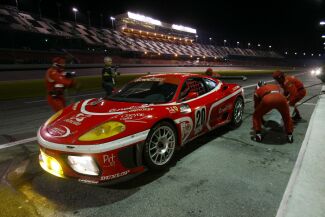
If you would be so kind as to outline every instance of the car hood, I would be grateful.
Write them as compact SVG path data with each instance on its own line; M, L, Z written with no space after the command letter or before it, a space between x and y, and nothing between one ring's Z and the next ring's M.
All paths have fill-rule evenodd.
M40 136L47 141L63 144L77 144L81 145L98 144L118 139L144 131L150 129L155 119L162 115L158 110L162 110L162 106L157 106L139 103L119 102L100 99L90 99L78 102L64 109L61 115L51 123L43 125L40 130ZM126 126L126 130L119 134L103 140L99 140L88 142L82 142L78 140L78 138L98 126L109 121L117 121L122 123Z

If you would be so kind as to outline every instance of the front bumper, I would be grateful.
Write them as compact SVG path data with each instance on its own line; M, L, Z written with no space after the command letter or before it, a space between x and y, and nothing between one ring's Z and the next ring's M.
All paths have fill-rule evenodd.
M137 174L139 174L145 171L145 168L142 164L142 160L136 159L136 156L143 156L137 152L141 146L142 147L143 143L138 143L121 149L101 153L91 154L86 155L84 154L63 152L55 150L51 150L43 147L40 145L39 163L43 170L53 175L61 178L74 179L80 182L88 184L97 184L115 182L121 181L126 179L126 177L131 177ZM99 170L99 175L87 175L76 172L68 162L68 156L89 156L94 159Z

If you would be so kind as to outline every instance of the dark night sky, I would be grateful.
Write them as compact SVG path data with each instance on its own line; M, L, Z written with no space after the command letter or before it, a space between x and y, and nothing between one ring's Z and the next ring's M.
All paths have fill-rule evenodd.
M105 18L104 25L110 26L109 16L119 14L128 11L139 13L167 22L178 24L187 25L198 30L199 38L206 40L211 36L217 44L222 44L225 38L234 45L239 40L242 46L247 45L247 42L251 42L253 46L260 42L263 47L270 45L277 50L282 52L286 50L293 52L323 52L324 50L321 38L322 31L325 33L325 25L323 30L318 24L321 19L325 17L325 0L292 0L288 1L282 0L256 1L215 0L214 5L209 1L197 1L143 0L134 0L130 1L114 0L103 0L83 1L43 0L41 3L43 16L53 17L57 17L57 9L56 2L61 2L61 13L63 18L73 20L72 6L76 6L79 10L78 19L86 23L87 21L87 10L91 11L92 24L99 25L101 12ZM39 0L19 0L21 10L38 12L38 4ZM15 0L1 0L13 4Z

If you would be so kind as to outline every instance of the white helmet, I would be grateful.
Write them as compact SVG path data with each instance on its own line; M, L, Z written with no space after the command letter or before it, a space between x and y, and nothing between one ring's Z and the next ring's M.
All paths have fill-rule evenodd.
M104 64L107 65L111 65L112 63L112 58L111 58L107 56L107 57L104 58Z

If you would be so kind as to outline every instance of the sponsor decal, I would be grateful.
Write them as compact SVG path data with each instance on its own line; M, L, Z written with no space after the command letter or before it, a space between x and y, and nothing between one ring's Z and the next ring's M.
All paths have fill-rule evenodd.
M158 82L162 82L166 79L162 78L156 77L151 77L149 78L140 78L135 80L135 82L139 82L150 81Z
M170 107L166 107L166 108L169 112L169 113L173 114L178 112L179 110L177 106L172 106Z
M116 165L115 158L116 160L116 156L114 154L108 155L104 154L106 155L103 155L103 163L104 163L106 167L114 167Z
M143 113L133 113L131 114L127 114L121 115L120 120L124 121L131 120L137 120L141 119L146 115Z
M89 117L91 117L91 115L84 114L82 113L78 113L78 114L73 116L68 119L64 120L65 122L78 126L80 126L84 120L85 119Z
M94 180L84 179L80 179L82 178L78 179L78 181L83 183L90 184L98 184L99 182Z
M124 176L126 176L130 171L131 170L128 170L124 171L120 173L115 174L113 175L103 176L99 179L102 181L106 181L117 178Z
M234 91L240 88L240 86L236 85L238 86L233 87L232 91L233 90Z
M192 127L190 123L188 122L182 122L181 125L181 131L182 141L183 141L187 138L188 138L189 135L192 129Z
M59 125L60 126L51 127L47 129L48 132L51 136L60 138L63 137L68 137L66 136L70 135L70 129L65 126Z
M232 108L232 104L229 104L225 105L226 106L220 108L218 112L220 114L221 114L231 109Z
M191 111L191 109L188 104L182 104L180 107L180 112L183 113L190 113Z
M154 109L147 106L149 105L143 105L141 106L133 106L124 108L114 109L110 109L109 112L117 112L130 111L134 112L135 111L139 112L137 111L150 111Z

